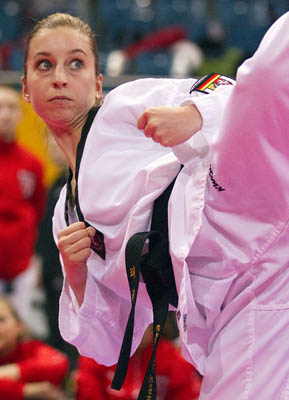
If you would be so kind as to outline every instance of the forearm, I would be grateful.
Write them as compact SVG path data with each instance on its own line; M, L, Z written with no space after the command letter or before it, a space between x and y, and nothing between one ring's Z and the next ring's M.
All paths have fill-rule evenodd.
M10 379L15 381L19 380L20 376L20 369L18 364L14 363L15 364L9 364L1 366L0 367L0 379L3 378L5 378Z
M87 279L87 269L86 264L84 265L76 265L75 268L67 269L66 278L74 294L77 301L79 307L82 305L84 298L85 291Z
M84 296L87 278L87 267L86 262L91 253L91 241L94 236L95 232L94 228L90 227L86 228L84 223L78 222L70 225L58 233L58 247L60 252L63 265L64 266L65 276L73 291L77 300L79 306L81 306L84 298Z

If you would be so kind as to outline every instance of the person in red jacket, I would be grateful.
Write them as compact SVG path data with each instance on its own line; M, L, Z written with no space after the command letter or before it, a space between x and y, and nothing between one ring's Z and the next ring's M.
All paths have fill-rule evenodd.
M16 133L17 127L22 117L20 102L20 97L17 91L10 87L1 85L0 90L0 292L9 296L23 319L34 333L32 321L33 317L33 297L39 274L36 266L33 262L34 248L37 236L37 230L45 207L45 191L43 181L43 164L34 156L16 142Z
M152 326L151 324L145 333L141 343L136 352L132 357L129 364L126 380L120 392L110 388L116 366L109 367L97 364L94 360L80 355L78 362L78 368L75 374L76 385L77 389L76 400L136 400L138 396L143 380L144 375L152 352ZM157 400L194 400L198 399L201 383L201 379L197 374L193 366L186 361L181 354L180 350L168 339L161 338L157 349L156 358L157 396Z
M46 400L63 400L63 394L61 388L61 384L66 376L68 370L69 364L67 357L56 349L38 340L28 339L24 339L25 328L16 311L7 298L0 296L0 399L19 400L29 399Z

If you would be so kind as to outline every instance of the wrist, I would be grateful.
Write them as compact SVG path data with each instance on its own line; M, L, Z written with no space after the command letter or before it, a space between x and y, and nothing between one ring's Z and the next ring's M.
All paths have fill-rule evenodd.
M196 133L200 130L201 130L203 122L202 116L195 104L189 104L183 106L184 110L184 117L189 123L190 130L192 133L192 135Z
M76 266L77 273L72 273L66 276L66 277L73 292L76 298L79 307L82 305L84 297L87 280L87 268L82 266Z

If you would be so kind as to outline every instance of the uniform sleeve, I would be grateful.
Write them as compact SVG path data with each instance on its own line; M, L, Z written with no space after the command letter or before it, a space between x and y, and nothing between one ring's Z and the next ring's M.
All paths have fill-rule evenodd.
M266 34L254 56L245 62L238 70L237 83L230 97L218 138L212 145L212 155L208 178L205 210L206 220L212 232L220 238L220 249L215 248L214 253L219 257L224 257L239 270L250 267L270 245L283 228L288 216L289 190L288 192L289 177L287 173L289 152L289 126L288 122L289 82L288 66L289 62L289 39L287 33L289 21L289 12L276 22Z
M21 378L24 382L33 382L48 381L56 385L61 384L65 377L68 370L69 363L66 356L57 350L41 342L36 341L29 344L29 357L19 363Z
M234 86L225 85L223 86L219 86L213 93L197 95L195 91L191 97L184 100L181 105L186 105L193 104L196 106L202 117L203 122L201 131L194 135L184 143L174 146L173 151L183 165L191 161L192 157L201 156L197 153L199 148L203 152L209 152L209 145L212 145L216 139L227 104L229 98Z
M15 400L23 400L23 383L16 381L15 381L8 379L0 379L0 398L4 400L4 399Z

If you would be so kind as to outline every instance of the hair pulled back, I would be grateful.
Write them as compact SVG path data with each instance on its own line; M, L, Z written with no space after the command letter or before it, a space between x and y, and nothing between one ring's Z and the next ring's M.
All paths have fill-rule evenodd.
M37 22L32 30L28 36L26 41L26 45L24 57L24 81L26 81L27 75L27 62L30 45L31 41L41 30L50 29L54 29L60 27L68 27L77 30L85 35L89 38L91 49L94 56L95 64L95 69L96 75L99 75L99 65L97 43L93 32L89 25L79 18L65 13L54 13L43 19Z

